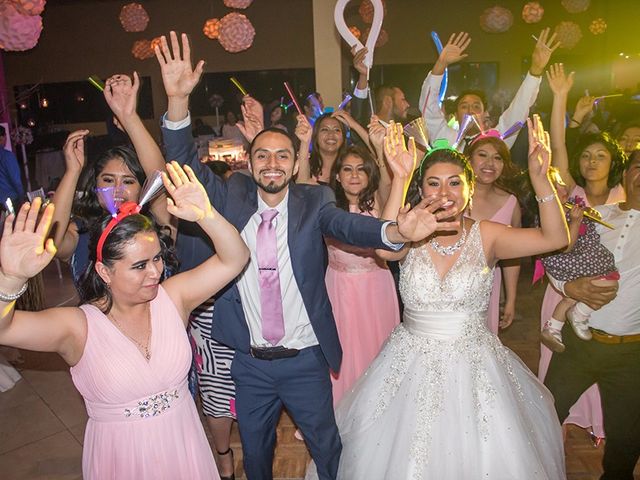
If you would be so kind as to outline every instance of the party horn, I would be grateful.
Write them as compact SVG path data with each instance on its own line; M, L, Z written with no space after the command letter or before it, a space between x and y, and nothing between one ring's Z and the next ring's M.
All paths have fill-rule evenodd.
M296 109L300 115L304 114L297 101L292 89L287 81L285 81L284 84L285 88L287 91Z
M312 107L312 115L315 119L316 118L324 113L323 112L322 108L318 99L314 93L312 93L308 95L306 99Z
M503 140L513 135L523 128L524 124L524 122L520 121L516 121L513 125L500 135L500 138Z
M15 209L12 202L11 198L7 198L5 202L5 206L7 211L9 215L15 215Z
M162 179L162 175L160 171L156 170L149 176L147 178L141 190L138 203L141 207L143 206L154 198L161 193L164 188L164 185Z
M441 105L444 100L448 84L448 68L445 68L442 81L440 87L438 99L439 99L439 105ZM436 48L438 55L442 52L443 46L438 34L434 31L432 31L431 36Z
M351 101L352 97L351 95L347 94L346 94L342 102L338 105L337 110L341 110L345 108L347 104Z
M230 81L234 84L243 96L247 96L248 94L246 90L239 82L235 77L230 77Z
M428 137L424 123L423 117L418 117L411 122L404 126L403 130L405 135L408 137L413 137L417 143L418 143L427 150L429 147Z
M105 84L97 75L93 75L87 78L87 80L96 88L100 91L103 92L105 88Z
M601 214L596 210L590 207L583 207L584 211L583 215L587 218L606 227L610 229L615 229L614 226L602 220ZM570 202L566 202L563 205L567 210L571 210L575 205Z
M459 128L455 142L450 146L454 149L458 148L467 132L471 129L474 124L482 131L477 121L474 116L469 114L465 114Z

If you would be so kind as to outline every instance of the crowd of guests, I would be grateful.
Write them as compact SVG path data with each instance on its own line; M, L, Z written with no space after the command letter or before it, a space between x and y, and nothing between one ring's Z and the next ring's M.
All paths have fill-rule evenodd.
M378 86L371 103L363 49L351 51L358 81L349 107L328 111L317 91L304 97L304 112L295 116L282 104L267 107L248 95L243 101L241 121L229 114L224 127L247 144L250 171L231 174L221 165L208 166L198 159L189 112L189 96L202 76L204 62L191 63L187 37L171 32L155 50L169 102L162 119L163 152L137 115L138 75L115 74L106 81L105 99L130 142L86 160L87 129L70 133L64 148L66 170L50 205L28 201L6 219L0 249L0 344L62 355L89 411L83 454L84 478L235 478L230 426L237 419L242 442L244 469L249 479L271 479L279 413L286 407L313 457L306 478L335 479L488 478L562 479L566 477L561 421L575 423L606 439L602 479L631 479L640 453L640 306L635 295L640 279L640 119L611 132L598 129L597 97L583 96L571 116L566 111L574 76L550 61L558 43L546 28L535 42L530 69L508 107L492 120L483 91L460 92L450 113L440 107L438 96L445 68L466 58L471 39L467 33L452 34L423 83L418 108L427 138L404 138L410 104L399 86ZM549 280L541 310L542 349L538 379L496 337L516 316L520 261L537 257ZM14 302L54 256L69 262L82 305L34 312L14 309ZM545 75L554 97L547 128L532 111ZM191 395L198 395L217 455L210 450ZM511 149L519 135L527 143L526 162L513 162ZM161 181L166 191L149 199L146 193ZM196 124L195 131L207 134L206 125Z

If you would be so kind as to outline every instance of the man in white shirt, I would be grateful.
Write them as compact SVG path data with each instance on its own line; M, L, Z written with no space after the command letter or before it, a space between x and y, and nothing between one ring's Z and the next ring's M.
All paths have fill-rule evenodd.
M443 48L433 68L424 81L418 106L422 114L429 137L431 141L442 138L449 140L450 145L454 142L458 133L455 129L448 125L447 120L439 105L439 92L445 70L448 66L467 57L465 52L471 41L467 33L462 32L457 35L453 33ZM531 66L524 80L509 106L502 114L495 128L500 132L504 132L518 122L526 123L530 108L536 100L543 72L554 50L558 47L559 43L554 44L555 34L549 36L549 28L541 32L533 52ZM459 125L462 121L466 113L478 116L483 121L486 117L486 106L483 94L476 91L467 91L461 93L456 100L456 110L455 115ZM505 139L505 143L511 148L516 139L517 134ZM466 142L462 142L462 149Z
M567 295L598 309L592 313L589 322L593 337L591 341L583 341L576 336L571 329L565 329L565 353L553 355L545 383L554 395L556 408L560 421L564 421L571 407L585 390L594 383L598 384L601 394L606 438L603 462L604 473L600 480L633 480L633 470L640 456L640 150L635 150L630 157L622 181L627 197L626 202L598 207L605 221L613 225L614 229L599 226L598 231L603 245L613 252L620 277L618 291L591 285L591 278L583 278L561 285Z

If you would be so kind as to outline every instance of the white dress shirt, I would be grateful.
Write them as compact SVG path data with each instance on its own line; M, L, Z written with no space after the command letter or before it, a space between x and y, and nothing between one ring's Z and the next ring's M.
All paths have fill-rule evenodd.
M616 298L600 309L592 312L589 323L591 327L604 331L613 335L625 335L640 334L640 210L622 210L617 203L595 207L601 214L604 221L613 225L615 229L611 229L597 224L597 231L600 235L601 243L614 254L616 266L620 274L619 289Z

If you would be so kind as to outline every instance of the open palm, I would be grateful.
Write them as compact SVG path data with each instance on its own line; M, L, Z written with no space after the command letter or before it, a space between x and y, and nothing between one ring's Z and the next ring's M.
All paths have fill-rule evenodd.
M14 216L9 216L5 221L3 236L0 245L0 264L4 275L21 279L25 281L42 271L52 260L56 250L52 240L47 240L47 235L50 228L54 210L53 204L48 204L38 222L38 215L42 200L37 196L31 204L25 203L21 208L14 222Z
M189 42L186 34L182 33L182 56L180 51L180 47L176 32L170 31L171 50L165 36L161 37L160 45L155 47L155 52L157 60L160 65L163 82L167 96L172 97L188 97L199 81L203 71L204 64L203 60L199 61L195 69L192 68Z
M167 165L167 174L163 174L163 182L171 197L168 201L167 209L169 213L181 219L196 222L206 217L213 211L207 194L204 188L195 175L191 168L187 166L183 168L176 162L172 162Z

